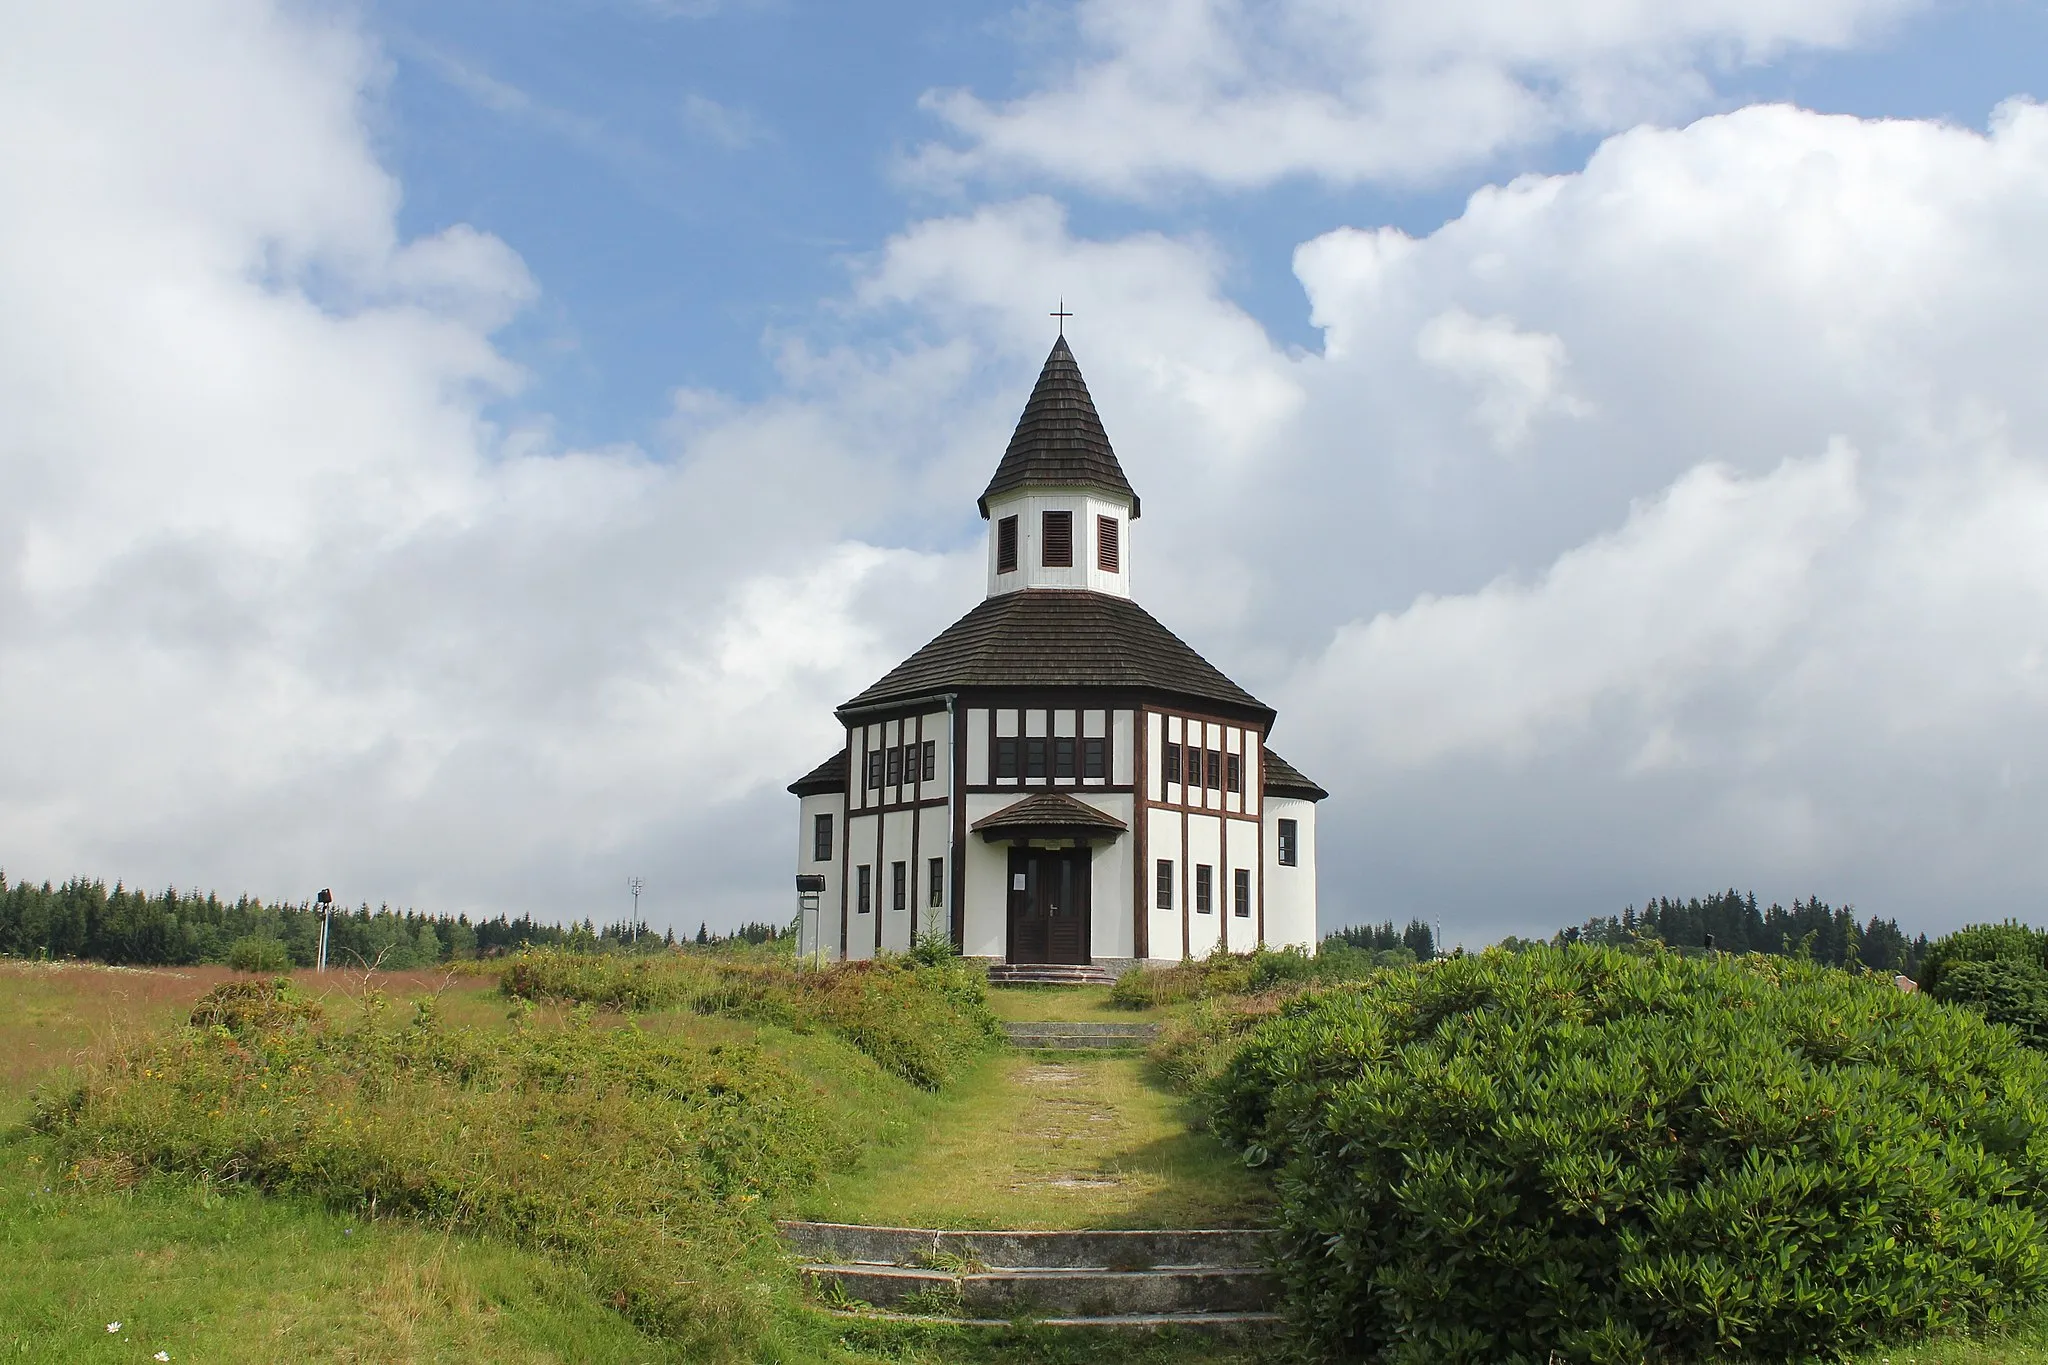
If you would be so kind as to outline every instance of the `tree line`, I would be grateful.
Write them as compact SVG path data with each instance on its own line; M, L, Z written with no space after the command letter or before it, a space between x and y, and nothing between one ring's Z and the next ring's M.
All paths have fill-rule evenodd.
M122 965L169 966L227 962L236 942L252 939L280 942L294 966L311 966L316 962L322 914L315 904L267 902L246 895L229 902L212 893L130 890L118 882L111 889L98 880L75 878L62 884L9 883L0 870L0 956L91 960ZM431 915L363 904L355 909L334 908L328 949L329 965L380 964L390 970L427 967L454 959L492 956L527 945L558 946L585 951L647 951L675 944L673 933L657 934L642 922L598 926L591 919L561 925L538 922L527 915L471 920L467 915Z
M1851 905L1832 906L1816 897L1761 908L1754 892L1740 893L1731 889L1708 897L1679 900L1662 896L1648 901L1640 910L1631 905L1619 915L1589 918L1583 925L1563 929L1550 940L1555 944L1582 942L1615 946L1653 940L1679 949L1712 946L1718 950L1804 957L1832 967L1860 966L1875 971L1914 976L1930 945L1925 933L1909 939L1894 921L1873 916L1860 924Z

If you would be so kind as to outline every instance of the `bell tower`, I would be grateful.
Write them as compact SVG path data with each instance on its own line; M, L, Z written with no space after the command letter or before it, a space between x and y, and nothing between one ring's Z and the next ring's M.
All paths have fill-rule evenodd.
M1004 455L977 505L989 524L987 597L1029 590L1088 590L1130 598L1130 525L1140 514L1139 500L1120 467L1064 335L1053 345Z

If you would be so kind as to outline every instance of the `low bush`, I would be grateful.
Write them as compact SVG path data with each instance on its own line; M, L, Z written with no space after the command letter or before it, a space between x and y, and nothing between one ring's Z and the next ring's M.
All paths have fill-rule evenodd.
M2009 921L2003 924L1968 926L1933 943L1921 964L1919 984L1938 1000L1967 1006L1994 1022L2013 1028L2031 1047L2048 1050L2048 933Z
M606 1300L644 1327L679 1339L691 1359L755 1358L776 1333L771 1286L788 1278L762 1204L853 1158L867 1122L848 1101L835 1107L815 1080L758 1048L653 1038L630 1026L480 1032L442 1027L426 1005L405 1025L387 1023L373 994L358 1016L338 1025L272 983L232 983L211 995L196 1020L112 1060L87 1085L40 1100L35 1124L54 1138L76 1178L124 1183L157 1171L305 1196L359 1216L394 1215L507 1239L583 1265Z
M228 966L237 971L252 973L273 973L290 971L294 965L289 950L282 941L269 937L252 935L235 940L228 950Z
M2041 1203L2048 1197L2048 1062L1978 1017L1870 977L1779 959L1695 959L1580 947L1468 956L1295 997L1251 1037L1216 1083L1217 1130L1275 1176L1282 1207L1278 1260L1290 1314L1311 1346L1332 1357L1400 1362L1610 1361L1804 1358L2003 1316L2048 1288Z
M1314 956L1294 946L1276 950L1262 946L1249 953L1234 953L1220 947L1201 959L1189 959L1162 967L1136 966L1119 976L1110 994L1111 1004L1127 1009L1146 1009L1223 996L1264 994L1289 987L1361 979L1384 967L1412 965L1415 957L1404 949L1373 951L1329 940Z
M640 960L543 950L520 955L506 967L501 988L514 997L568 1001L633 1010L678 1008L750 1018L803 1031L823 1028L841 1037L897 1075L929 1089L937 1089L1001 1037L980 972L956 957L931 954L928 961L906 958L840 964L820 970L801 970L787 962L728 960L680 953Z

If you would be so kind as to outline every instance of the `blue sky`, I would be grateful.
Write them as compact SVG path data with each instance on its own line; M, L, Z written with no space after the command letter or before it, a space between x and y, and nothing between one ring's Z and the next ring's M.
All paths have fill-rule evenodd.
M541 283L542 301L502 339L538 380L519 404L550 415L566 443L649 442L675 385L708 387L756 400L777 385L768 335L828 326L818 306L846 289L848 258L872 252L911 218L958 208L970 195L933 193L904 182L903 154L945 131L918 100L930 88L964 86L991 98L1016 93L1075 44L1060 7L886 2L857 6L784 0L692 7L605 0L503 2L371 7L366 18L392 65L377 135L406 189L401 224L411 234L469 222L513 243ZM1148 205L1112 200L1026 174L1002 188L1060 193L1077 234L1108 237L1146 229L1209 234L1228 253L1231 296L1285 345L1318 346L1290 260L1293 245L1338 225L1388 223L1420 235L1455 216L1476 185L1579 166L1598 138L1580 134L1411 184L1332 187L1301 176L1251 194L1190 185ZM1815 110L1982 125L2000 100L2048 89L2048 6L2011 0L1974 0L1929 8L1889 25L1879 40L1845 50L1799 53L1724 75L1716 107L1785 99Z
M1738 886L1778 900L1816 894L1933 931L1985 906L2029 914L2048 886L2048 334L2048 3L1900 0L1360 0L1042 0L1014 5L322 0L74 0L13 15L0 96L0 299L0 864L12 877L86 875L295 898L312 888L418 908L606 917L637 874L651 918L690 930L774 917L787 884L793 805L783 787L839 743L833 710L970 607L983 588L974 504L1051 340L1054 300L1145 514L1126 548L1139 601L1280 714L1274 746L1333 793L1321 812L1325 924L1439 915L1455 941L1544 932L1634 900Z

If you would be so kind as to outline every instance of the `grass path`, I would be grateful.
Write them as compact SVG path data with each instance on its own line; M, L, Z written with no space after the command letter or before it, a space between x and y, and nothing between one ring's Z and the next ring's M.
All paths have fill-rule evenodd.
M1259 1225L1270 1203L1263 1185L1210 1136L1190 1127L1184 1102L1165 1088L1147 1061L1133 1057L1054 1058L1004 1053L932 1106L927 1127L899 1146L876 1154L862 1170L833 1178L801 1199L794 1211L800 1216L845 1222L957 1228L1113 1228Z

